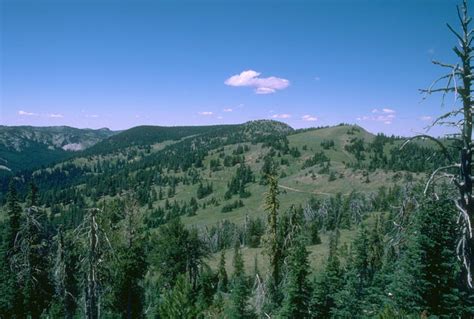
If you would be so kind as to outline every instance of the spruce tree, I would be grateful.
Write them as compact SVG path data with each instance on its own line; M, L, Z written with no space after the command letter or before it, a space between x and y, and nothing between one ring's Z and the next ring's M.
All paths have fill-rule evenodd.
M274 176L268 176L269 185L269 189L265 196L265 210L267 211L268 217L267 231L265 239L266 246L265 248L270 260L270 264L271 280L269 284L270 298L274 303L279 303L279 299L280 294L278 291L278 287L280 283L280 269L282 260L282 249L278 231L278 212L280 205L278 198L279 191L278 188L278 179Z
M338 233L336 230L330 237L329 250L329 254L325 269L322 273L315 277L313 284L313 291L310 304L311 314L311 318L329 318L333 309L336 305L335 301L336 295L340 290L342 288L343 282L342 278L343 274L340 261L337 253Z
M300 235L293 240L287 262L287 272L286 279L283 290L284 292L284 297L280 313L283 318L309 318L310 316L309 306L310 298L310 285L308 281L309 270L308 255L305 245L305 239Z
M231 291L231 305L228 314L229 318L239 319L244 318L250 318L250 313L248 309L248 300L250 292L247 286L247 280L244 268L244 264L239 245L237 242L234 249L234 256L233 261L234 271L232 280Z
M0 313L8 317L20 316L23 312L22 301L21 295L18 284L16 275L12 270L12 257L17 253L17 249L15 247L15 239L20 229L21 219L21 207L18 201L16 189L13 180L11 180L8 188L6 208L7 216L7 220L4 224L4 228L0 250L0 291L2 292L0 295Z
M225 250L221 250L219 265L218 274L218 290L221 292L226 292L227 290L228 280L228 276L226 270Z
M159 306L159 318L173 318L192 319L196 318L197 313L192 294L192 288L190 284L185 275L179 275L176 280L176 283L172 290L164 294L163 300Z
M442 317L473 316L472 312L468 314L464 313L461 293L458 286L461 274L460 268L461 266L456 257L456 235L457 228L456 221L457 215L449 200L442 199L437 201L433 200L426 200L421 206L416 215L414 224L407 239L406 247L398 264L397 270L393 275L393 282L390 287L390 292L394 297L396 305L407 312L415 312L419 314L424 311L431 315Z

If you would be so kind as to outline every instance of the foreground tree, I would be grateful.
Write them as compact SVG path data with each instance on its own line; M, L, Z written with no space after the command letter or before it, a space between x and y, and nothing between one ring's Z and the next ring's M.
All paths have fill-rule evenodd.
M309 318L310 316L309 308L310 300L310 285L308 281L309 270L308 253L306 249L306 239L300 235L293 240L287 262L288 271L284 289L285 293L282 305L281 314L282 318Z
M278 287L280 283L280 272L282 253L281 241L279 240L278 227L278 212L280 205L278 198L279 191L278 188L278 181L276 177L268 175L269 189L265 197L265 210L267 211L268 217L267 231L265 239L266 248L266 253L268 254L270 262L271 281L269 284L270 298L274 303L278 303L279 299Z
M7 317L21 314L23 307L21 306L22 300L16 277L12 269L12 257L16 254L15 243L15 239L20 228L21 218L21 207L19 204L16 189L12 180L9 185L9 190L7 196L7 201L6 205L7 211L7 220L4 224L2 238L2 242L0 248L0 291L2 292L0 298L0 313L5 314Z
M472 153L474 146L472 138L473 126L472 73L471 61L473 49L472 44L474 32L469 26L472 20L468 12L467 0L464 0L462 6L458 8L458 17L460 21L461 31L456 31L450 24L446 25L459 41L457 46L452 49L460 61L454 64L448 64L433 60L434 65L449 69L449 73L437 79L429 88L421 91L428 95L439 92L443 93L443 105L446 95L454 94L456 102L460 100L461 106L455 104L452 110L437 118L432 125L444 125L458 129L458 133L453 136L455 145L458 145L459 159L455 162L443 142L428 135L419 135L414 138L425 138L433 140L440 148L445 155L450 164L437 168L431 176L426 186L425 193L433 182L440 175L451 180L459 192L459 196L454 202L459 212L461 227L458 253L464 265L468 287L473 288L474 256L474 238L473 234L474 218L474 199L472 195L473 178L472 173ZM444 86L439 86L439 82L446 81ZM459 173L454 173L453 169L458 169Z

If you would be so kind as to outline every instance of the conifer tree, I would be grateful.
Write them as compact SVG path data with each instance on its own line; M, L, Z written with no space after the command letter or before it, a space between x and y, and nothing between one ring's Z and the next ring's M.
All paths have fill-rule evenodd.
M343 283L342 277L343 273L341 268L341 264L337 253L338 235L337 230L330 236L329 250L329 254L326 266L323 272L316 277L313 283L313 292L311 298L311 318L328 318L331 316L331 312L335 306L335 297L342 287Z
M280 272L282 253L281 241L279 240L278 231L278 212L280 205L278 198L279 191L278 188L278 179L274 176L268 176L269 185L269 189L265 196L265 209L268 215L267 218L268 220L266 238L265 237L266 247L266 252L269 257L270 263L271 281L269 285L270 289L270 297L274 302L278 303L278 286L280 283Z
M49 276L49 243L46 232L47 226L46 224L47 220L45 214L36 207L32 206L27 208L25 212L25 217L22 222L15 240L15 254L12 258L12 264L19 282L23 300L23 305L26 315L35 318L39 317L50 301L52 294L52 288Z
M226 292L227 290L228 280L228 276L226 270L225 250L221 250L218 273L218 290L221 292Z
M8 317L20 316L23 310L22 304L22 300L15 273L12 270L12 257L17 253L17 249L15 247L15 239L20 229L21 219L21 207L18 201L16 189L13 180L11 180L8 188L6 208L7 212L7 220L5 223L0 250L0 291L2 292L0 295L0 313L4 314Z
M159 306L159 314L160 318L172 318L193 319L197 316L196 310L193 299L192 292L192 288L190 284L185 275L179 275L176 280L176 283L172 290L171 290L165 294L162 302Z
M417 215L411 234L408 238L406 248L398 264L397 269L393 275L393 282L390 287L390 292L399 308L407 311L420 313L424 311L429 315L445 317L472 316L472 312L465 313L467 308L463 305L461 293L458 286L461 274L460 267L456 257L456 212L450 201L442 199L438 201L428 200L423 203Z
M231 306L228 312L229 317L235 319L250 318L250 312L248 309L248 300L250 292L247 284L247 280L244 268L244 264L239 245L237 242L234 249L234 256L233 261L234 271L232 279L231 294Z
M309 306L310 296L310 285L308 281L309 270L308 255L305 245L305 239L300 234L293 240L287 262L288 271L286 281L284 287L284 297L280 313L283 318L309 318L310 316Z

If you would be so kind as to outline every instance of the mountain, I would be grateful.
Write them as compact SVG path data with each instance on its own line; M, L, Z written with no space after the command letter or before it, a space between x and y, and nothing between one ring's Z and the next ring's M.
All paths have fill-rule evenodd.
M401 151L402 138L371 134L360 127L352 125L296 130L281 122L263 120L234 125L172 127L140 126L114 134L108 131L111 136L80 152L69 152L53 147L52 151L75 155L54 162L41 169L22 172L16 175L20 191L24 193L29 182L34 181L41 191L43 203L48 206L61 205L67 209L70 202L76 202L79 197L87 202L108 201L120 198L124 192L134 191L138 197L140 205L151 214L159 211L165 221L175 215L183 216L184 223L196 225L212 225L223 219L242 222L246 215L259 216L263 215L262 200L267 189L264 175L273 170L278 173L282 207L286 209L291 205L305 205L312 196L325 198L338 195L347 196L352 193L374 194L381 188L421 178L435 166L443 164L441 156L433 156L431 161L424 160L437 151L425 141L408 145ZM0 182L0 193L5 193L9 178L2 178ZM67 145L65 141L56 145Z
M90 129L81 129L64 126L43 127L21 126L0 126L0 169L4 171L16 172L17 171L31 169L66 159L72 156L74 152L84 150L116 133L106 128L96 130Z

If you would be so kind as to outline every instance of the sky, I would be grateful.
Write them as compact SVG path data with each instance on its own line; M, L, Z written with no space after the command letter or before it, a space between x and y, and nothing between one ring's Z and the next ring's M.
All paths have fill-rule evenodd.
M383 0L274 0L167 1L153 0L0 0L0 125L68 126L120 130L143 124L173 126L241 123L257 119L273 119L285 122L295 128L351 123L358 124L370 131L407 136L422 132L432 119L445 112L452 104L451 98L443 110L440 96L433 96L424 101L418 89L427 87L445 71L430 63L434 59L450 62L456 61L452 48L457 42L446 27L446 22L458 27L456 8L458 1ZM431 134L443 134L443 128L433 128Z

